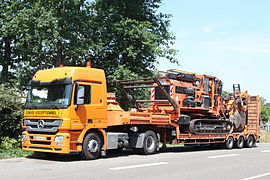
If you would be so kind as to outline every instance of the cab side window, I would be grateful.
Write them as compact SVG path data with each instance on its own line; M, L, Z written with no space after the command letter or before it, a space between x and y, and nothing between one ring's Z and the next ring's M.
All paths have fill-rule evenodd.
M79 86L83 86L84 88L84 104L91 104L91 86L89 85L84 85L80 84ZM74 98L75 96L74 100L74 104L77 104L77 90L78 86L76 85L75 95Z

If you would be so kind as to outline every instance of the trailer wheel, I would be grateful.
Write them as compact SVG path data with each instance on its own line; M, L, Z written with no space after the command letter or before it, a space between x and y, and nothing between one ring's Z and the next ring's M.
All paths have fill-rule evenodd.
M236 141L236 147L240 149L242 149L244 145L244 140L243 136L240 136Z
M148 155L153 154L157 152L157 144L158 142L156 134L152 131L146 131L145 134L145 136L143 144L142 152L143 154Z
M232 149L234 144L234 140L233 137L230 136L230 138L229 136L225 143L225 147L228 149Z
M245 147L250 148L252 148L254 146L255 142L254 138L251 134L250 136L248 136L247 140L245 142Z
M85 138L84 138L82 150L81 157L84 159L91 160L99 158L101 153L101 149L102 145L101 140L97 133L93 132L92 132L88 134L87 134Z

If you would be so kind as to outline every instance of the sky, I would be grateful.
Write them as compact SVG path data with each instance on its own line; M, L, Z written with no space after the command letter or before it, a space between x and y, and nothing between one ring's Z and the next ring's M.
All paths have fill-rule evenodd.
M206 0L164 0L159 11L172 15L170 30L176 37L175 43L172 47L179 51L176 57L179 61L181 65L171 64L168 60L162 59L159 60L159 64L156 66L158 70L179 69L194 72L198 74L206 74L215 76L223 81L225 91L233 91L232 84L241 84L241 90L248 90L250 95L259 95L267 99L267 102L270 102L270 0L261 0L257 1L251 0L228 0L224 1Z

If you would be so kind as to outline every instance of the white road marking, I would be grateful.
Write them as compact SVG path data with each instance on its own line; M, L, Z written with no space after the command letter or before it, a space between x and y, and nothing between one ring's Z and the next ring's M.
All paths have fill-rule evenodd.
M240 180L250 180L259 178L270 175L270 171L269 173L266 173L254 176L242 179Z
M118 170L129 169L136 168L147 167L152 166L165 165L169 163L165 162L159 162L157 163L153 163L145 164L133 165L120 167L108 168L111 170Z
M209 156L207 157L211 159L220 158L229 157L241 155L239 154L228 154L224 155L213 156Z
M270 150L264 150L262 151L259 152L265 153L270 152Z

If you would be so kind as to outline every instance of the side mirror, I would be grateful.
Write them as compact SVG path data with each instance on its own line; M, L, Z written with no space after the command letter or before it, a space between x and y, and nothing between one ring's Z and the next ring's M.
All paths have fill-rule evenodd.
M75 104L79 105L84 104L84 100L85 88L84 86L77 85L77 103Z

